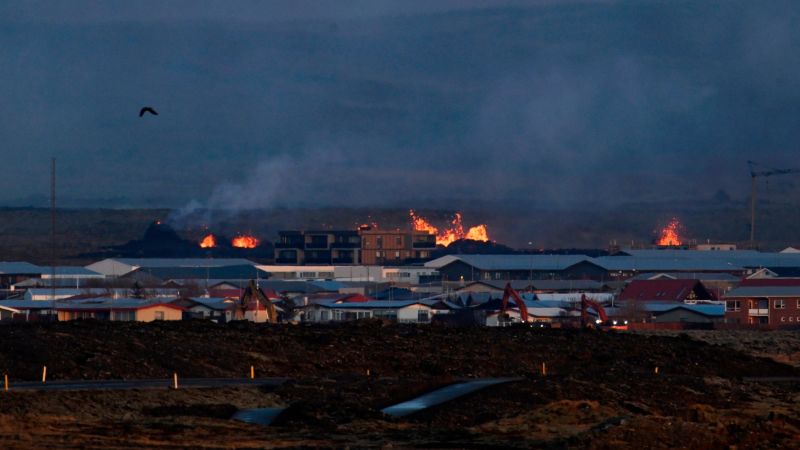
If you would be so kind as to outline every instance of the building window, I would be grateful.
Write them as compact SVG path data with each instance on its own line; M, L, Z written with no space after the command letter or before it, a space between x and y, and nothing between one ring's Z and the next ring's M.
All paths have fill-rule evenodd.
M383 248L383 238L382 236L378 236L376 239L376 247L379 248Z
M429 322L429 313L428 311L423 309L419 309L418 312L418 322L422 323L426 323Z
M317 277L317 273L313 272L300 272L300 278L315 278Z
M164 320L164 312L162 311L156 311L155 310L154 315L155 320Z
M395 239L396 246L402 246L402 238L401 236L397 236Z
M740 301L736 300L734 301L727 301L726 304L726 311L733 312L739 311L741 310L741 306Z
M399 259L400 257L400 253L401 252L397 251L395 253L395 258Z
M797 300L796 305L796 307L799 311L800 309L800 300Z
M785 309L785 300L775 300L774 307L774 309Z
M116 311L113 313L113 317L114 316L112 320L121 321L135 321L135 311Z

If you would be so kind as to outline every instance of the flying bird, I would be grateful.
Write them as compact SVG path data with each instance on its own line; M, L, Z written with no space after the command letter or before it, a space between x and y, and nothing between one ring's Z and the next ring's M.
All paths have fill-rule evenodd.
M142 108L141 109L139 113L139 117L142 117L144 114L149 112L150 113L154 115L158 115L158 113L151 107L147 106Z

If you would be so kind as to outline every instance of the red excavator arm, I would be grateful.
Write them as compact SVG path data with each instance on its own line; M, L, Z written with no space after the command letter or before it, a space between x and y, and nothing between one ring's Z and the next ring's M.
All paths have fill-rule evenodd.
M527 307L524 301L514 289L512 288L510 283L507 283L503 294L502 301L502 308L501 312L503 313L507 310L509 298L513 298L520 312L520 316L523 323L528 323L528 314Z
M588 298L584 295L581 296L581 320L582 324L586 325L588 317L588 308L591 307L598 313L600 320L604 323L609 319L604 309L600 303L592 299Z

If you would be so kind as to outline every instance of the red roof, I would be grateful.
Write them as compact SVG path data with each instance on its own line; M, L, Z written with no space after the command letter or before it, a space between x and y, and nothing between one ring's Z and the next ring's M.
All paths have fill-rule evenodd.
M349 294L341 297L335 300L335 303L356 303L367 302L373 300L372 298L365 296L361 294Z
M655 280L635 280L628 285L620 294L620 300L649 300L672 301L683 301L689 298L690 294L694 291L698 299L704 300L715 299L715 296L705 288L699 280L689 279L659 279Z
M745 279L740 282L739 287L756 286L754 287L773 286L800 286L800 279L796 278L765 278L761 279Z

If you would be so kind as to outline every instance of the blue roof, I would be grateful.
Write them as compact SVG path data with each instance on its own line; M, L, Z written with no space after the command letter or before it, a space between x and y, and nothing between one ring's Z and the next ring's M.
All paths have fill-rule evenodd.
M637 308L640 308L645 311L655 313L663 313L678 309L683 309L687 310L708 316L724 316L725 310L725 304L688 304L677 302L646 302L637 302Z
M40 274L43 272L44 268L32 264L27 262L0 262L0 274Z

